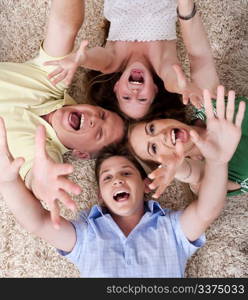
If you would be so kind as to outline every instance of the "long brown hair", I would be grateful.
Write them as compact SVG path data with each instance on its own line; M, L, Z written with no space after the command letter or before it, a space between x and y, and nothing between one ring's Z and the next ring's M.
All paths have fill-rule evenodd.
M91 70L87 72L87 80L88 82L86 91L87 93L87 98L89 102L95 105L98 105L106 109L113 111L117 113L127 120L132 121L132 119L120 110L117 98L114 89L115 84L121 76L121 72L119 72L108 74L103 74L100 72ZM181 95L175 93L171 93L167 91L164 87L163 81L154 73L153 79L158 88L158 92L147 114L141 119L139 121L144 119L169 117L177 119L184 120L185 118L185 107L182 103L181 99Z
M117 72L109 74L104 74L98 71L92 70L88 70L86 74L86 95L88 100L91 104L98 105L104 108L115 112L122 116L125 119L129 121L133 121L132 119L120 110L117 98L114 89L115 83L118 81L122 74L121 72ZM153 74L153 79L158 88L158 92L148 112L145 117L139 120L154 118L174 118L180 120L185 120L185 109L182 103L181 99L181 95L174 93L170 93L164 88L164 84L162 80L155 74ZM104 41L102 45L103 47L105 45L109 31L110 23L108 20L104 19L102 28L104 32Z

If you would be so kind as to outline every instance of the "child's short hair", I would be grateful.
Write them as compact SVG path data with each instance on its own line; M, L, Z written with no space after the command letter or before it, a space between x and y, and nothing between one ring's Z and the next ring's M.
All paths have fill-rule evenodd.
M99 153L96 160L95 169L95 173L97 182L99 185L99 175L101 166L103 162L107 159L115 156L119 156L124 157L132 163L140 173L142 179L146 179L147 175L144 169L141 165L124 144L119 144L115 143L117 144L112 144L103 148Z

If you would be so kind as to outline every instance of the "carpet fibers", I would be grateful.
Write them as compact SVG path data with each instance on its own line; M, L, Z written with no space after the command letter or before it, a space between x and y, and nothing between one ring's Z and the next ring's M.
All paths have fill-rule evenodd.
M248 66L248 0L199 0L196 1L209 37L221 82L228 88L235 89L238 95L248 96L248 78L247 74ZM248 231L247 227L248 213L248 195L229 197L226 205L221 215L206 232L207 244L191 258L187 266L185 277L248 277ZM4 202L0 197L0 277L65 277L69 278L79 277L79 273L75 267L65 259L59 256L56 251L45 242L28 233L17 223ZM37 0L0 0L0 61L23 62L36 54L39 48L40 42L44 39L45 25L51 1ZM81 185L83 192L76 199L79 208L89 207L97 201L96 183L94 176L94 160L84 161L75 160L69 153L64 156L65 160L71 163L76 167L71 179ZM103 20L102 16L103 0L86 1L86 13L85 22L78 35L77 42L83 38L89 39L90 46L101 45L104 36L102 28ZM193 198L187 186L175 181L167 190L160 200L162 205L176 209L185 207ZM84 95L84 71L79 69L70 89L70 93L80 104L86 101ZM181 60L186 71L188 71L188 62L182 42L179 30L178 31L178 47ZM68 211L62 208L62 214L67 218L75 217Z

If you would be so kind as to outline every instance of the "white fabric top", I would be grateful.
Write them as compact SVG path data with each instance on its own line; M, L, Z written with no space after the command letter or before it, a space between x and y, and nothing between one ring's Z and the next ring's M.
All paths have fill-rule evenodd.
M108 38L109 41L145 41L168 40L176 39L176 24L177 16L176 12L177 2L176 0L105 0L104 5L104 15L111 23Z

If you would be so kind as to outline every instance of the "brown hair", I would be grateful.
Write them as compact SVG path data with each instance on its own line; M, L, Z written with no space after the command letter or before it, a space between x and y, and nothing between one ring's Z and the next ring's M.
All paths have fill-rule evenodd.
M98 71L92 70L88 70L86 74L86 97L91 104L99 105L104 108L117 113L121 116L128 121L135 121L120 110L119 105L114 89L115 83L118 81L122 74L122 72L117 72L109 74L104 74ZM144 119L151 118L160 118L167 117L174 118L180 120L185 119L185 107L182 103L181 99L181 95L175 93L171 93L164 88L164 84L160 77L154 73L153 75L153 79L158 88L158 92L148 112L145 117L138 120L140 121ZM102 45L103 47L105 45L109 31L110 23L108 20L104 19L104 22L102 27L104 32L104 41Z
M97 182L99 185L99 175L101 166L103 162L109 158L116 156L120 156L125 158L132 163L139 172L141 176L142 179L146 179L147 175L144 169L141 165L132 154L126 146L126 145L122 143L117 143L119 144L113 144L102 149L99 154L96 160L95 169L95 173Z
M106 109L116 112L124 118L129 121L135 121L128 116L120 110L119 105L114 89L115 84L121 76L121 72L117 72L109 74L103 74L99 71L89 70L86 75L87 85L86 92L88 101L93 104L98 105ZM181 95L175 93L171 93L167 91L164 87L163 81L155 74L153 74L154 83L158 86L158 91L153 102L150 107L148 114L138 121L149 118L155 118L174 116L172 117L180 120L185 119L185 107L182 103L181 99Z

